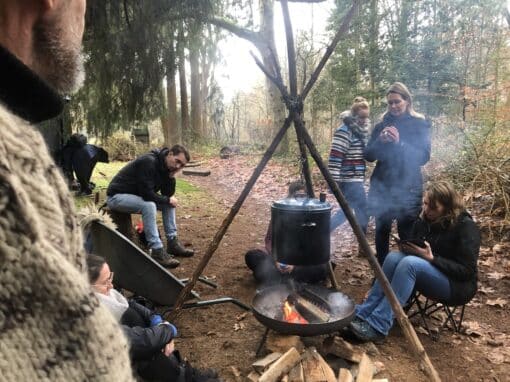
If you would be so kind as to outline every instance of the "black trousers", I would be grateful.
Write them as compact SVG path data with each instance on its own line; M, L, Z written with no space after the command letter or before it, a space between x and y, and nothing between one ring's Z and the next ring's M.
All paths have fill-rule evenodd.
M393 221L396 220L398 234L401 240L409 239L412 231L413 224L417 219L420 209L419 205L415 206L416 207L404 212L400 211L399 213L392 212L388 212L375 217L375 242L378 262L382 266L389 251L390 235Z
M281 273L276 266L273 258L264 251L257 249L246 252L245 259L246 264L253 272L254 277L258 284L263 285L272 285L282 283L288 276L300 282L309 283L318 283L324 281L328 275L328 264L324 264L311 266L295 266L293 270L289 275Z
M148 381L167 381L172 382L179 381L180 377L184 378L184 367L178 351L174 351L171 355L167 357L161 352L156 353L150 360L146 360L134 362L133 366L139 376ZM143 317L135 310L129 307L123 315L121 319L121 324L132 327L138 326L143 327L147 326Z

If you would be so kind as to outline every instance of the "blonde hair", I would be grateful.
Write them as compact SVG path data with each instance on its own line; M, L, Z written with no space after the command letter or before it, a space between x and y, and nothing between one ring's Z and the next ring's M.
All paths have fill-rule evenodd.
M426 185L425 192L428 197L430 206L434 209L438 203L444 207L444 213L440 220L447 225L451 227L455 222L460 214L465 210L464 202L461 195L456 191L451 183L446 181L439 181L437 182L431 182Z
M357 116L360 110L366 110L370 113L370 108L368 103L366 99L363 97L359 96L355 98L350 110L352 116Z
M406 112L407 111L411 116L422 119L426 119L424 115L415 111L413 107L413 102L412 95L408 88L404 84L400 82L395 82L387 89L386 96L387 96L391 93L398 94L408 103ZM383 115L384 118L387 115L389 111L386 111Z

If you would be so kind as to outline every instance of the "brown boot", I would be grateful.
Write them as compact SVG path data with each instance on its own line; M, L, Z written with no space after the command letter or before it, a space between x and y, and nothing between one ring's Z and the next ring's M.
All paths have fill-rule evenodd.
M170 240L168 240L167 247L167 253L178 257L190 257L194 255L194 251L192 250L187 249L183 246L180 243L177 238L178 237L175 237Z
M150 249L151 257L164 267L171 268L175 268L179 266L180 262L172 256L166 253L165 253L163 248L160 248L156 249Z

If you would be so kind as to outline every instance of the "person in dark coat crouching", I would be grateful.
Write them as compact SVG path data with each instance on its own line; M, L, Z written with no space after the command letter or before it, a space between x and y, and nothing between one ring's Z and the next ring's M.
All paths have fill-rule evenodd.
M376 236L375 241L378 260L382 265L389 250L389 238L393 220L396 220L400 237L404 239L409 235L409 230L413 222L419 214L422 196L423 183L421 171L421 167L429 161L431 148L430 123L424 116L414 111L411 93L403 83L395 82L388 90L386 95L388 108L381 121L375 126L364 152L365 159L370 162L378 161L371 177L368 198L368 204L369 214L375 217L376 229Z
M133 300L128 300L119 292L112 287L113 275L104 258L90 253L87 257L88 274L94 293L99 300L112 314L121 325L130 347L130 356L134 369L143 379L151 381L171 381L182 382L194 381L199 382L218 381L217 374L212 370L200 370L192 368L189 363L182 360L179 353L175 348L173 339L177 334L177 328L168 322L163 320L161 316L156 314L144 306Z
M480 235L478 227L464 208L462 198L447 181L429 184L424 195L421 214L411 228L411 239L399 242L400 251L388 254L383 265L383 270L401 305L405 304L415 289L426 297L455 306L466 304L473 298L477 289L477 265L480 243ZM385 338L393 324L394 314L379 282L376 281L364 302L356 307L356 317L348 328L360 341L379 341Z
M78 133L71 136L62 150L62 163L64 174L68 180L69 184L72 185L74 178L74 173L80 185L80 189L78 195L90 195L95 187L95 183L89 182L97 162L109 163L108 153L103 148L87 143L87 137Z

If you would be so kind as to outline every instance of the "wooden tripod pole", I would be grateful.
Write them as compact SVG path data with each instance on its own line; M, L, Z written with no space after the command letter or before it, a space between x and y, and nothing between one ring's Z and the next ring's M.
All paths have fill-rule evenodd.
M303 124L298 122L298 127L299 133L303 138L312 156L340 205L356 236L360 246L367 255L368 260L374 272L377 279L380 283L396 317L406 337L423 366L431 381L441 381L439 375L433 365L417 335L402 308L390 284L376 258L375 254L369 245L365 235L358 223L347 202L341 191L329 172Z
M187 283L178 296L172 311L168 315L168 320L174 320L180 313L182 306L190 294L200 276L210 260L233 220L239 211L246 198L257 180L278 146L291 124L290 115L285 121L281 129L280 129L252 174L241 193L228 214L223 221L220 227L211 241L204 255L197 266L189 282Z

